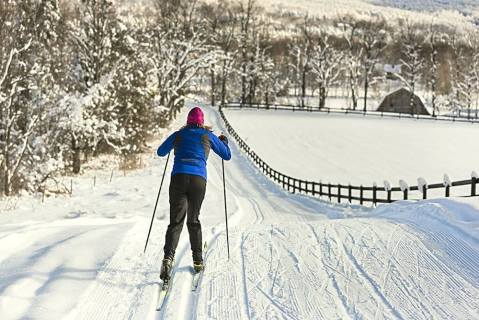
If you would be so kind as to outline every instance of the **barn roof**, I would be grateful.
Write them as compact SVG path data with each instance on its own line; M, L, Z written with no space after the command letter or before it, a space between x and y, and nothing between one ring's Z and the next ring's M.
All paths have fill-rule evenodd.
M399 89L395 89L389 92L384 96L379 104L379 106L383 104L385 99L392 95L399 93L402 91L404 91L408 94L412 93L405 87L400 87ZM416 93L414 93L415 96L419 98L424 105L424 100Z

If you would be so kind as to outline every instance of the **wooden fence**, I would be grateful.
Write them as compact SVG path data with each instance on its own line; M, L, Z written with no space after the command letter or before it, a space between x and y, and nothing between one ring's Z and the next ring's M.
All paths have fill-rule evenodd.
M302 107L295 105L288 105L284 104L280 105L252 104L230 103L222 107L227 108L257 109L270 110L278 110L298 112L311 112L328 114L357 115L378 117L416 119L438 121L460 122L467 123L479 123L479 119L471 117L471 118L448 115L441 116L421 115L412 115L408 113L381 112L377 111L364 111L349 109L329 108L325 107L320 109L309 106Z
M400 187L393 187L387 186L381 187L376 185L370 186L359 186L335 184L303 180L286 175L274 169L258 156L256 152L242 139L230 124L223 111L224 107L220 106L219 112L225 124L229 134L234 138L239 146L266 176L286 190L293 193L299 193L333 201L340 203L345 202L353 203L353 201L362 205L366 203L371 203L375 205L382 203L389 203L400 200L417 199L427 199L431 190L442 189L444 197L450 197L452 188L470 186L470 192L465 191L462 197L478 196L476 188L479 179L474 173L471 179L459 181L450 182L448 178L442 183L428 184L424 183L420 186L408 186L404 184Z

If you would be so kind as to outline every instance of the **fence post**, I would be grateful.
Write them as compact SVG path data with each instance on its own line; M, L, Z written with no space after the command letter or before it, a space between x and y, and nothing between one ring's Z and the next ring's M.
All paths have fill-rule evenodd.
M376 206L377 206L377 187L375 183L373 186L373 205Z
M322 182L320 182L319 187L320 187L319 194L320 197L323 196L323 186Z
M476 196L476 186L477 180L478 180L476 176L473 176L471 182L471 196Z
M330 202L331 200L331 185L332 184L328 183L328 195Z
M443 184L445 187L445 196L448 197L450 196L450 188L451 184L452 184L450 179L448 175L444 173Z
M338 184L338 203L341 203L341 186L342 185Z
M293 182L293 194L297 193L296 192L296 179L294 178L292 178Z
M391 200L391 190L388 190L387 193L387 199L388 203L389 203L393 202Z
M401 179L399 181L400 188L403 192L403 198L404 200L408 200L408 192L409 188L408 183Z
M350 184L349 183L348 190L348 200L351 205L352 202L352 188Z
M418 185L418 189L421 193L422 191L422 196L423 200L427 199L427 192L428 186L427 182L424 178L420 177L417 179Z
M363 187L364 186L360 185L360 203L362 206L364 201L363 198Z

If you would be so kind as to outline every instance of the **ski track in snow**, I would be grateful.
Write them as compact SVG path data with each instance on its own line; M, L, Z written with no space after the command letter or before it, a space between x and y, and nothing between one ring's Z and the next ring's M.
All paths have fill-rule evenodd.
M203 223L204 240L208 244L205 273L196 292L191 292L192 264L187 232L184 228L177 252L172 287L163 309L159 312L154 311L157 298L164 232L168 222L162 218L156 220L147 253L142 253L152 207L149 202L143 216L129 216L115 221L71 219L51 223L9 224L0 229L0 248L6 253L0 257L0 313L2 319L17 319L25 315L30 319L52 319L52 309L67 319L371 319L479 319L479 239L441 218L449 213L440 203L396 204L373 210L343 205L337 206L306 197L286 193L263 176L231 142L234 160L225 164L229 215L230 260L227 259L226 237L223 211L221 162L213 154L210 160L207 194L200 218ZM97 260L98 266L84 271L84 280L88 285L76 288L75 297L56 309L47 304L49 276L54 279L68 277L67 261L51 261L46 258L51 251L71 248L71 243L88 236L90 244L99 243L108 238L108 247ZM206 119L217 128L223 128L218 115L212 108L205 107ZM168 212L165 186L158 214L161 218ZM41 274L42 264L55 264L50 275ZM7 312L7 304L18 302L17 314ZM153 167L151 174L159 176L164 162ZM142 193L130 201L152 201ZM3 244L16 243L15 249ZM419 218L417 212L429 212ZM73 258L67 251L64 259ZM22 237L33 232L35 237Z

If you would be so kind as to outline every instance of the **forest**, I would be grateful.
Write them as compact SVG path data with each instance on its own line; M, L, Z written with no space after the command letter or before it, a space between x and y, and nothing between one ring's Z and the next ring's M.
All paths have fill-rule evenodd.
M307 97L314 96L317 100L316 108L327 107L331 89L340 87L346 92L352 109L366 110L372 91L384 95L384 84L389 76L413 93L428 94L433 117L441 110L452 112L463 109L470 115L476 110L479 91L479 33L475 27L438 23L431 15L431 20L422 22L399 16L395 19L366 12L330 17L285 10L266 11L256 0L211 2L178 0L155 0L147 5L128 4L105 0L60 1L56 0L10 0L0 2L0 197L45 190L48 183L60 175L81 173L84 162L100 154L112 154L125 159L148 148L148 142L174 119L187 100L194 97L215 105L231 102L273 104L281 97L294 97L299 107L305 107ZM391 75L384 72L384 65L401 65L401 71Z

